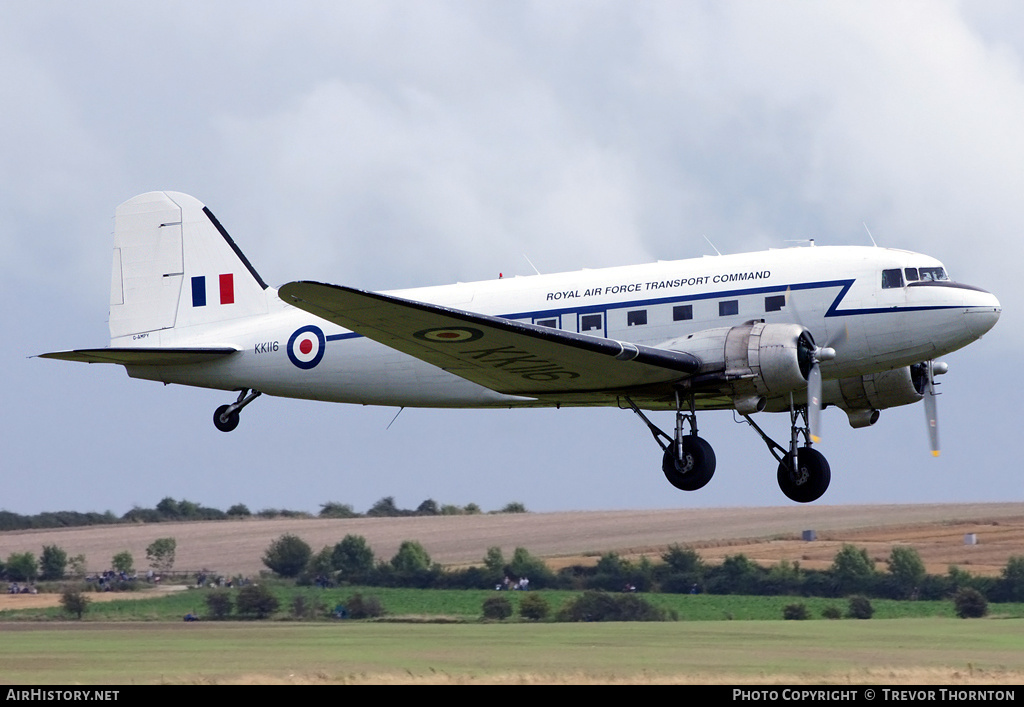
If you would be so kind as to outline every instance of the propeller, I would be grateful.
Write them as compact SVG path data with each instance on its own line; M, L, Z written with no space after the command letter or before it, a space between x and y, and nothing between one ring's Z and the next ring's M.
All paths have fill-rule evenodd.
M837 354L835 347L840 346L847 340L849 333L848 325L844 324L842 328L833 332L824 346L816 346L809 331L801 335L798 345L802 368L807 367L807 404L809 433L813 443L821 442L820 432L821 428L820 416L823 405L822 378L820 367L821 362L833 360ZM790 305L793 316L797 324L804 326L800 312L790 289L786 289L786 305Z
M947 364L930 360L923 363L925 379L924 384L924 392L925 412L928 425L931 452L934 457L938 457L940 453L938 434L938 428L937 397L935 376L943 374L948 370Z

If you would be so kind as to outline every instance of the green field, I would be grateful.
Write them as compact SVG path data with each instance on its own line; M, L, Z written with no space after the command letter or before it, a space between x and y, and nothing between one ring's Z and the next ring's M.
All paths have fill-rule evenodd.
M390 620L402 620L412 618L438 621L446 620L470 622L480 619L483 600L497 594L488 590L422 590L403 588L359 587L323 590L278 584L272 588L282 604L276 620L288 620L293 597L302 596L310 603L317 602L329 609L346 602L355 592L380 599ZM750 620L781 620L784 606L800 602L806 605L810 619L821 620L825 607L835 607L846 614L848 600L807 597L663 594L642 594L647 601L670 611L681 621ZM204 618L208 613L205 598L209 590L189 590L165 593L149 598L131 598L108 602L92 602L83 620L87 622L136 621L177 621L189 612ZM955 617L952 601L901 601L876 599L871 601L876 619L941 617ZM66 617L60 608L0 611L0 621L62 620ZM579 592L542 590L529 593L545 597L554 613L564 603L577 596ZM1002 618L1024 618L1024 604L990 604L990 614ZM515 608L526 593L507 592L500 595L507 597Z
M887 621L743 621L577 624L407 624L346 622L324 623L251 622L150 623L28 622L1 626L6 639L0 643L1 681L13 684L285 683L594 683L728 683L1019 684L1024 677L1024 624L1021 620L896 619Z

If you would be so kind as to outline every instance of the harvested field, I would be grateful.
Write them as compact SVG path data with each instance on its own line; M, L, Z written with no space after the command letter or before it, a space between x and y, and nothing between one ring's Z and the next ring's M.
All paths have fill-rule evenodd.
M500 546L507 557L519 546L549 560L553 567L591 559L611 550L625 556L656 555L673 543L696 546L708 561L739 552L772 565L781 559L798 560L807 567L827 566L844 541L866 547L876 560L884 560L893 544L912 545L920 552L931 572L945 573L948 564L958 564L975 573L996 574L1011 555L1024 553L1024 503L842 506L825 505L747 508L572 512L395 518L250 520L105 526L0 533L0 557L25 550L39 554L44 545L59 545L71 556L85 554L89 572L106 570L113 555L126 549L133 554L138 569L146 569L145 549L155 538L174 537L177 541L176 571L208 570L225 575L255 575L265 569L260 558L271 541L288 532L300 536L315 549L334 544L349 533L365 536L377 557L389 558L405 539L421 541L436 563L462 565L480 562L489 546ZM802 530L816 530L817 542L799 541ZM978 546L963 545L964 533L977 533Z

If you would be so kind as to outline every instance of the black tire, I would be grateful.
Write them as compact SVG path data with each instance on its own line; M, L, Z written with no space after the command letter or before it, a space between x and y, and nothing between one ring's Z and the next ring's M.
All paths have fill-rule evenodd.
M240 414L236 411L231 413L227 416L226 420L222 421L222 415L229 409L230 405L222 405L216 409L213 418L214 423L217 429L223 432L229 432L235 429L238 425L240 421Z
M716 457L713 449L707 441L694 435L688 435L683 438L683 461L676 459L676 449L674 443L665 450L663 457L663 471L668 481L678 489L689 491L700 489L710 481L715 471L716 465Z
M831 476L829 464L823 455L811 447L803 447L798 450L798 467L796 473L790 473L789 457L778 466L778 482L781 490L787 497L796 502L803 503L813 502L821 497L828 488Z

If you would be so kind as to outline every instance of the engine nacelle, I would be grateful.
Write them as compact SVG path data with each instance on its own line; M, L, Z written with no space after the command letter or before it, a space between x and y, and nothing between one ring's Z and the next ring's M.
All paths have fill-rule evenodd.
M692 354L701 360L702 364L698 375L721 374L724 381L735 381L734 390L753 412L765 406L759 397L777 395L806 387L814 345L813 338L807 328L794 324L768 324L756 321L738 326L709 329L663 343L660 347Z
M897 369L839 380L840 406L847 410L853 426L866 426L855 422L863 423L869 418L856 414L865 411L874 411L897 406L915 403L923 399L926 382L925 374L920 364Z

